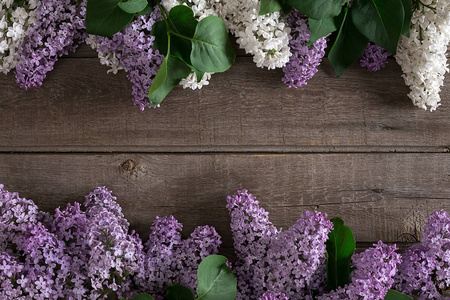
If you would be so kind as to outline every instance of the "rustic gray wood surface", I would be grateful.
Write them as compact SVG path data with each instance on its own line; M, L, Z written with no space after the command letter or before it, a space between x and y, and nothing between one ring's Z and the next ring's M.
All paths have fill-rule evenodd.
M436 112L431 113L414 107L407 96L408 88L404 85L399 66L393 60L380 72L371 74L356 65L347 70L339 80L335 78L330 64L325 60L317 75L302 89L289 89L281 83L282 72L257 69L250 57L240 56L228 72L214 75L210 84L199 91L175 89L160 107L142 112L131 103L131 87L124 74L108 75L92 50L82 47L76 54L58 61L42 87L23 91L15 84L13 75L0 76L0 181L8 189L36 201L41 208L49 211L68 202L79 201L96 186L105 185L115 192L132 226L145 238L155 216L173 214L184 226L185 237L197 226L207 224L215 226L224 239L222 253L232 256L232 243L225 197L239 189L246 188L256 195L277 226L288 228L305 209L327 212L331 217L340 216L353 228L357 240L364 246L381 239L387 242L409 242L411 236L419 237L427 215L434 209L450 209L450 95L450 75L442 92L443 104Z

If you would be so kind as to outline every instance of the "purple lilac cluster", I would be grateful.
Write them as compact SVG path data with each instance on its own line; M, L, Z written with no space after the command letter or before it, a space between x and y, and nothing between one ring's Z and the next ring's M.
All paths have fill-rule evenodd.
M370 72L375 72L379 70L384 67L387 63L387 58L391 55L388 51L374 43L370 42L364 51L360 58L360 65L366 68Z
M183 285L189 288L194 292L197 285L197 268L201 261L207 256L218 253L218 249L221 243L221 238L213 227L207 226L203 226L197 227L188 239L182 240L181 235L182 225L172 216L158 218L153 222L152 231L144 248L145 256L144 266L143 270L136 279L141 291L161 296L165 293L166 289L172 284L178 284Z
M132 99L134 104L139 106L142 111L149 106L148 95L151 85L155 77L164 58L157 50L153 49L154 36L150 35L153 24L157 22L160 18L160 12L157 7L153 12L144 16L140 16L136 19L120 32L109 38L95 36L93 38L97 45L97 50L104 53L109 52L114 52L120 64L127 72L127 76L132 84Z
M233 236L235 249L238 259L234 270L238 280L238 294L237 299L259 299L266 291L283 292L286 297L306 297L308 286L312 281L312 277L323 261L326 249L325 243L332 228L332 222L325 220L327 215L316 212L305 212L297 222L286 231L278 231L269 220L267 211L261 208L253 195L248 193L247 190L237 191L237 195L227 197L227 205L231 218L231 228Z
M289 45L292 55L291 55L288 63L283 68L284 76L282 79L285 84L289 87L300 87L306 85L308 80L312 78L318 71L317 67L319 66L325 54L325 49L327 45L325 36L319 39L311 46L307 45L309 41L311 33L308 27L307 17L294 9L290 14L288 18L288 23L291 29Z
M442 210L436 211L429 217L422 236L421 243L413 246L406 250L403 256L403 261L399 268L398 274L396 277L396 288L400 291L409 295L414 295L419 299L440 299L443 294L450 289L450 215L446 212Z
M401 256L395 252L398 248L394 245L389 247L380 241L372 247L359 254L355 254L352 258L352 261L354 270L351 274L351 283L342 288L340 288L322 296L318 297L318 300L361 299L370 300L380 300L384 298L394 282L394 277L397 272L397 265L401 263Z
M84 22L86 1L76 2L69 0L41 0L36 9L36 21L30 30L28 35L19 46L18 52L21 58L19 64L16 68L16 81L24 89L40 86L45 78L47 73L53 69L55 63L59 57L75 50L86 38L85 26Z
M288 299L284 293L275 293L271 291L268 291L264 293L258 300L288 300Z
M97 188L86 197L84 204L69 204L63 209L58 208L52 216L40 212L33 201L21 198L17 193L10 193L0 186L0 299L101 299L111 292L116 292L120 298L129 298L141 291L153 294L156 299L162 299L165 291L172 283L186 285L194 291L197 284L197 269L202 259L209 255L217 253L221 240L214 228L207 226L197 227L188 239L181 240L182 225L173 216L156 218L149 241L144 246L138 235L133 231L129 232L129 224L111 191L103 187Z

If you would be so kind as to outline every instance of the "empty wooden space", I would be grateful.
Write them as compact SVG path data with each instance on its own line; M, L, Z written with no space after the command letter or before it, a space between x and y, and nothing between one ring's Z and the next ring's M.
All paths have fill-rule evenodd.
M339 80L335 78L330 64L325 60L316 76L303 88L289 89L281 82L282 70L269 71L257 68L250 57L240 55L229 72L213 75L210 85L195 91L176 88L163 103L161 108L141 111L131 103L131 87L124 73L109 76L93 51L84 46L75 55L59 60L42 87L23 91L15 84L13 74L0 77L0 181L6 188L36 201L41 208L49 211L68 202L79 201L95 187L104 185L113 190L133 228L145 238L155 216L172 214L184 225L184 235L189 234L195 226L207 224L215 226L224 239L222 254L232 255L232 242L225 196L243 188L250 189L270 213L271 219L277 226L288 228L304 210L317 210L328 213L331 217L340 216L353 228L357 240L365 245L381 239L387 242L405 242L404 233L419 237L427 215L434 209L450 209L450 75L442 92L443 104L436 112L430 113L414 107L407 96L408 88L404 85L399 66L393 60L380 72L371 74L356 65L347 70Z

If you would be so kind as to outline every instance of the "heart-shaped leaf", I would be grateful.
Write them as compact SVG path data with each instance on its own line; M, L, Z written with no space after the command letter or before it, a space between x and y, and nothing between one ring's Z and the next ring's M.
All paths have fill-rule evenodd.
M414 299L409 296L394 290L389 290L384 299L385 300L411 300Z
M351 269L350 265L352 256L355 250L356 245L352 230L347 226L345 226L343 220L339 218L335 218L332 220L333 224L333 229L329 234L329 238L326 243L327 249L327 284L329 291L334 290L339 287L342 287L350 282L350 277Z
M191 65L191 61L190 59L192 48L192 44L191 40L194 35L198 21L194 18L194 14L192 10L186 6L182 5L173 7L170 11L168 21L170 28L174 34L171 33L171 54L183 60L186 64Z
M207 257L200 263L197 274L198 278L198 285L196 291L198 296L197 300L234 300L237 292L237 283L236 278L230 268L226 265L227 259L226 257L218 255L212 255Z
M89 34L93 34L108 37L118 32L128 24L133 18L134 14L127 13L119 7L120 0L88 0L86 11L86 30Z
M392 53L395 55L400 35L403 29L405 17L405 12L403 7L402 0L357 0L351 9L351 18L358 31L360 32L370 40Z
M260 10L259 11L259 15L263 15L274 12L279 11L282 7L280 0L261 0Z
M236 54L232 46L223 20L215 16L208 16L200 21L197 26L192 41L191 64L198 70L204 72L223 72L229 69L232 63L234 62Z
M175 284L173 284L168 288L167 293L165 297L165 300L194 300L194 296L191 290L187 287Z
M175 56L169 54L165 58L151 86L148 97L150 106L154 106L160 104L165 97L181 80L189 75L191 70L182 60Z
M287 3L291 5L298 10L310 18L318 20L330 17L337 16L341 13L344 4L351 0L288 0Z
M336 23L335 18L337 17L331 17L318 20L317 20L309 18L308 20L308 24L311 32L310 39L307 45L307 46L311 46L313 44L319 39L335 31L339 28Z
M148 5L147 0L129 0L127 1L119 2L118 6L124 11L127 13L132 14L134 14L140 12L145 9L147 5Z
M329 53L328 58L335 71L337 77L341 76L345 68L353 64L360 56L364 50L368 43L368 39L357 30L353 24L351 18L348 17L348 10L346 7L343 21L335 41Z
M412 0L402 0L405 16L403 25L402 30L402 34L408 37L410 36L410 31L412 12Z
M139 14L144 16L149 13L153 12L154 9L152 5L148 4L147 5L143 10L139 12Z

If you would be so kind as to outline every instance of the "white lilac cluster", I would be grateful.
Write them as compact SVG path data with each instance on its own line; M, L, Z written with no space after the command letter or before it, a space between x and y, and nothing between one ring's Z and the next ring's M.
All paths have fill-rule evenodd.
M444 80L444 75L448 70L446 53L447 51L447 46L450 41L450 2L447 0L422 0L417 3L417 7L413 13L411 30L409 38L402 36L399 43L397 51L396 60L402 68L406 85L410 87L411 91L408 95L415 105L426 110L428 108L432 111L436 109L440 104L440 98L439 93Z
M237 38L237 42L241 48L245 49L246 53L253 55L253 59L258 67L267 67L268 69L281 68L287 64L291 55L289 44L290 34L291 29L286 24L281 12L276 12L263 15L259 15L260 4L260 0L249 0L245 1L239 0L224 1L218 12L220 17L224 20L227 27Z
M20 57L18 50L19 45L27 35L29 30L35 22L35 9L37 6L38 1L34 0L26 0L19 5L15 0L0 0L0 72L6 74L13 69L20 62Z

